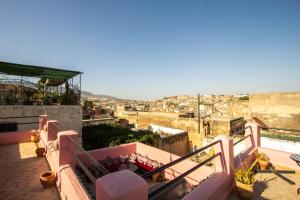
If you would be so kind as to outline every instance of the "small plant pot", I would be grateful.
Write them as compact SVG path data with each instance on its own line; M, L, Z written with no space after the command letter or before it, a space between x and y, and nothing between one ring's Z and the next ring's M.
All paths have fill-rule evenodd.
M48 171L40 175L40 182L43 186L45 188L50 187L54 185L56 181L56 173L52 171Z
M37 143L38 143L40 139L39 135L31 135L31 141Z
M239 196L240 197L243 199L252 199L250 198L254 197L253 184L255 183L253 183L250 185L241 183L237 181L236 182L236 189Z
M258 159L259 165L261 170L266 170L269 164L269 161L259 160Z
M39 157L43 157L45 152L45 148L37 148L36 151L36 155Z

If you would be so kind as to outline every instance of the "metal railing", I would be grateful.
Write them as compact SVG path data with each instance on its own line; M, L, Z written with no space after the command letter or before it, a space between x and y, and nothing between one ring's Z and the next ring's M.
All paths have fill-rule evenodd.
M238 144L244 140L251 136L252 135L248 135L246 136L245 136L239 140L233 143L234 146Z
M161 193L166 191L170 188L178 183L185 177L189 174L196 170L202 166L209 162L215 158L222 155L221 154L220 152L212 156L198 164L182 174L165 184L152 192L148 194L148 198L150 199L154 199L155 197Z
M247 126L247 127L240 129L239 130L232 133L231 137L234 136L235 136L241 133L244 133L246 129L250 128L252 126Z
M90 161L92 165L96 170L96 175L100 177L102 174L102 176L111 173L103 166L92 156L84 149L83 149L81 145L76 142L71 136L68 136L68 139L79 149L83 156L84 155ZM85 173L90 179L94 184L95 182L97 177L95 178L90 171L83 163L78 157L78 155L73 155L74 158L76 162L82 169Z
M237 134L244 133L246 129L250 128L251 130L251 126L247 126L247 127L241 129L235 132L234 133L232 136L239 135ZM245 136L233 143L234 146L238 144L244 140L251 136L252 135L249 135Z
M212 156L201 162L187 171L172 180L160 187L153 191L152 191L148 194L148 198L151 199L155 198L155 197L161 193L166 191L171 188L175 185L186 176L199 168L218 156L222 156L220 152ZM182 161L187 159L211 147L219 143L221 144L222 142L223 141L219 140L188 154L162 166L152 171L146 173L142 175L142 178L146 179L152 176L153 175L158 173L168 168L177 164Z

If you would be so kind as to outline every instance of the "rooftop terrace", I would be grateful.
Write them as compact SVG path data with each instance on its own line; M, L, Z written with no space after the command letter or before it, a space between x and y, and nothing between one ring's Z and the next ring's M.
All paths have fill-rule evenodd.
M245 134L238 142L227 136L219 136L210 144L188 155L181 157L141 143L130 143L112 147L86 151L82 148L78 140L78 133L71 131L58 132L57 126L59 122L54 120L48 120L46 114L39 117L39 126L37 130L41 139L39 145L45 147L46 151L45 157L37 158L34 151L36 147L34 143L28 142L33 131L0 133L0 164L1 168L0 193L0 199L42 199L79 199L83 200L92 199L100 200L159 199L183 199L188 200L195 199L240 199L235 193L233 176L234 171L244 166L249 166L254 160L254 153L258 151L266 153L269 157L272 164L277 169L284 169L295 170L297 174L283 174L296 184L290 185L286 180L273 174L256 174L257 181L255 187L255 199L295 199L299 197L296 192L299 187L299 176L300 168L294 161L289 158L290 153L260 147L260 127L254 123L246 125ZM55 172L57 176L56 187L43 189L39 182L39 174L50 169ZM203 151L208 150L213 147L215 154L199 163L191 161L190 157ZM116 162L134 154L139 155L137 158L131 159L132 165L138 166L132 168ZM236 153L237 145L242 142L246 144ZM213 165L207 166L210 161Z
M25 143L9 144L10 145L0 146L0 167L1 165L0 174L0 199L10 199L37 200L41 199L54 200L59 200L59 194L56 188L57 187L53 187L45 189L43 187L39 182L39 175L45 171L51 170L46 159L43 157L37 157L35 153L36 143L30 142Z

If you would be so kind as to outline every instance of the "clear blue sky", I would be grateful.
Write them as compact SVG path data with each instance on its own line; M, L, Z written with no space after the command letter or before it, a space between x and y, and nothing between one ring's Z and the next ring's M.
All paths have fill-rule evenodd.
M281 0L233 1L203 1L147 0L68 1L24 1L2 0L0 6L0 60L20 63L52 66L83 71L83 89L95 93L112 95L123 98L150 99L173 95L205 93L222 94L263 92L280 91L300 91L300 1Z

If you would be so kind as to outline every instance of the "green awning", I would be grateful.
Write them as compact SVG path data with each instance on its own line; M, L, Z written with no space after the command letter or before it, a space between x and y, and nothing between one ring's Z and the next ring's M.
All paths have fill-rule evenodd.
M12 75L29 77L33 77L50 79L67 80L80 74L82 73L78 71L72 71L68 70L58 69L46 67L29 65L10 63L0 61L0 72L5 74Z

